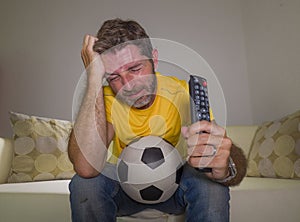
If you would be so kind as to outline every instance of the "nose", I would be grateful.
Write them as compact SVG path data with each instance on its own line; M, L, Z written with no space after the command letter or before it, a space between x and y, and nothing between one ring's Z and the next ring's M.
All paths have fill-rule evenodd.
M135 84L134 83L134 76L128 73L122 76L122 83L125 90L132 90L132 88L133 88Z

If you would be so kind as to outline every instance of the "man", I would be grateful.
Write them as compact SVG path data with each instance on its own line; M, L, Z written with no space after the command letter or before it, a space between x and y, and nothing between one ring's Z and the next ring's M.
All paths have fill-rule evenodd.
M73 178L70 184L72 216L73 221L100 221L109 222L116 221L116 216L130 215L148 208L152 208L171 214L180 214L185 212L186 221L229 221L229 191L228 186L239 184L245 175L246 165L246 160L241 150L232 144L231 140L226 135L225 130L214 122L201 121L190 125L185 125L189 116L187 86L185 82L172 77L165 77L155 72L158 62L158 51L153 49L149 37L144 30L136 21L124 21L120 19L115 19L104 22L96 37L85 35L81 54L87 73L87 89L70 137L68 153L77 174ZM112 144L112 159L118 157L125 146L136 138L149 135L155 135L160 136L179 149L186 159L179 187L172 197L163 203L149 205L136 202L126 195L115 178L114 165L107 163L107 147ZM200 172L199 167L210 167L212 172ZM202 157L212 152L213 148L217 148L215 154L210 157ZM183 149L181 138L184 138L187 150ZM103 80L107 80L108 86L102 87Z

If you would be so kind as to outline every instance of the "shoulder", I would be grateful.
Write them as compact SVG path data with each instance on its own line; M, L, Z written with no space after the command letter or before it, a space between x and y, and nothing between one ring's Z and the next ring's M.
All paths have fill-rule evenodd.
M103 96L106 109L107 113L111 108L111 107L115 100L115 95L110 86L103 86Z
M170 91L170 89L179 90L179 91L184 90L184 91L188 90L188 85L186 81L184 80L178 79L177 77L173 76L168 76L162 75L159 73L157 73L158 85L162 88L168 88Z
M110 86L106 85L107 86L103 86L103 92L104 96L114 96L114 94Z

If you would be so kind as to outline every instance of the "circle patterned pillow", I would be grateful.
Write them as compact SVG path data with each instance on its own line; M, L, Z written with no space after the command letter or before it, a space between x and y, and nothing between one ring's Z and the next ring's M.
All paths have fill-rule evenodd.
M280 178L300 178L300 110L296 112L278 120L264 123L258 128L251 147L248 158L248 165L247 176Z
M7 181L11 183L61 179L70 179L75 173L73 169L73 166L68 157L67 150L69 136L72 128L71 122L61 120L31 116L23 114L11 112L10 115L10 119L14 135L13 139L14 141L14 156L11 169L11 174Z

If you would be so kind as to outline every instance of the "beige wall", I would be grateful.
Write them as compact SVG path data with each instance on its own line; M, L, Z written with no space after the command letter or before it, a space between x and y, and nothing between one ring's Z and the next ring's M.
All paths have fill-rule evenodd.
M259 123L263 121L276 119L300 109L300 9L300 0L242 0L242 11L243 15L247 62L247 67L253 116L254 122Z
M226 0L213 0L189 1L169 0L161 1L157 0L147 1L130 0L124 1L109 0L81 1L41 1L37 0L17 1L6 0L1 5L0 12L1 16L0 69L0 136L10 136L11 133L7 114L9 110L31 114L71 120L72 110L72 97L77 82L83 70L80 55L81 44L84 33L94 34L104 19L116 17L137 19L144 26L152 37L172 40L188 46L203 57L214 71L223 89L227 107L227 123L231 125L238 124L251 124L271 117L276 117L297 107L294 93L299 92L299 70L295 64L299 49L296 41L299 34L295 20L299 21L299 14L293 6L296 1L260 1ZM284 99L284 94L279 95L283 104L289 106L288 111L283 109L277 99L280 78L286 82L285 91L288 91L289 99ZM280 10L276 5L284 4L292 2L280 19L275 16ZM159 70L165 72L178 72L162 63ZM218 98L211 98L214 110L218 118ZM288 55L289 60L285 56L277 57L275 52L283 52ZM280 23L282 28L273 27L273 23ZM271 28L271 32L265 32L265 26ZM271 5L270 9L267 2L277 2ZM280 36L276 38L272 35L280 33ZM280 30L290 32L284 35ZM288 48L281 44L288 42ZM271 16L263 16L266 12ZM214 83L210 89L214 91ZM278 65L281 61L285 66ZM262 33L263 38L257 33ZM275 103L276 109L272 107ZM286 28L285 23L289 24Z

